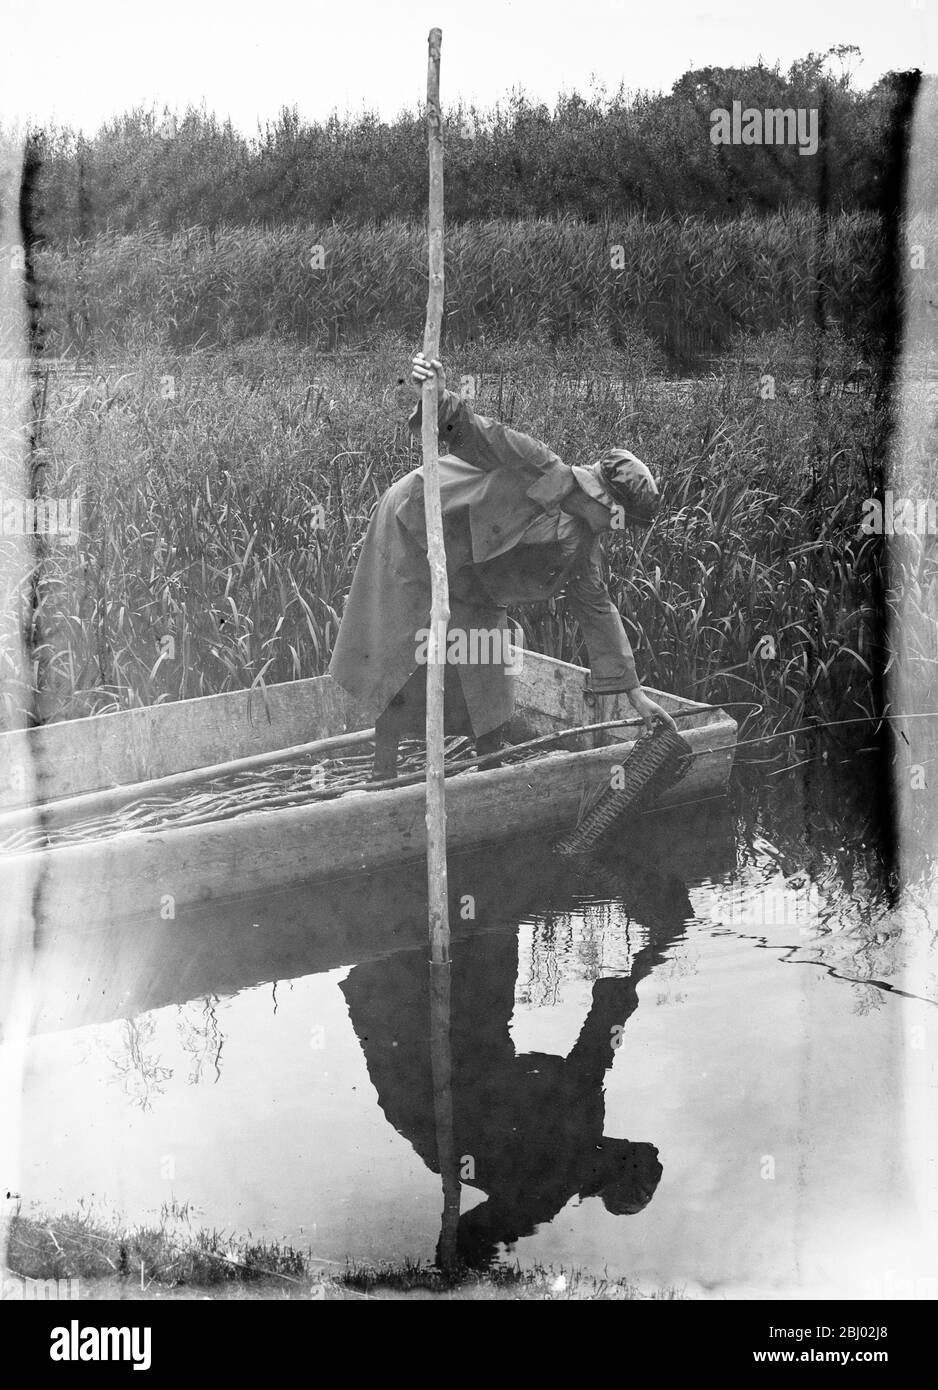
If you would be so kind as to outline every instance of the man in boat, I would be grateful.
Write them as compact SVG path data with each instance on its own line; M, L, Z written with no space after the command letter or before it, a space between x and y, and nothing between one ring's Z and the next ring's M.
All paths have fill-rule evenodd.
M568 466L543 443L474 412L468 402L447 389L442 364L417 353L412 362L411 388L419 400L409 420L412 431L420 433L423 382L433 379L437 389L441 495L451 614L448 644L445 677L446 733L472 735L479 757L495 752L501 745L514 708L507 606L552 598L562 591L584 634L590 662L592 690L599 696L623 691L650 730L658 721L675 728L673 719L642 690L624 625L601 577L601 536L623 522L648 527L658 510L659 492L648 467L626 448L612 448L588 466ZM426 652L431 603L422 467L397 480L380 498L363 543L330 666L331 675L354 697L376 729L375 780L396 777L400 738L423 734L426 706Z

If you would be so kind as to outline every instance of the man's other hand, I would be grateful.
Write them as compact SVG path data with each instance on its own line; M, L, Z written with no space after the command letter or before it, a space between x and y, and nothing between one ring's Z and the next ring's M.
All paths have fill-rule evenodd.
M678 733L674 719L660 705L645 694L640 686L626 693L631 704L643 720L646 728L649 732L653 731L656 724L661 723Z
M412 359L411 385L414 392L419 399L422 395L423 382L436 379L438 404L442 399L446 388L445 372L441 362L435 359L429 362L422 352L418 352Z

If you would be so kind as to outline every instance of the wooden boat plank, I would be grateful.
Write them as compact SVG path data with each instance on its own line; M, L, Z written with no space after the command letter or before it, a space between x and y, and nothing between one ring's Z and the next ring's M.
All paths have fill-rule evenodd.
M588 705L585 698L589 674L584 668L540 654L525 651L517 679L516 702L518 712L514 721L521 731L531 730L531 736L549 733L561 728L635 716L625 693L595 697L595 704ZM713 707L646 686L647 693L671 713L690 711L711 711ZM620 735L612 733L583 736L580 747L594 747L594 741L615 742Z
M0 735L0 810L34 801L48 801L104 787L133 783L233 758L294 745L319 736L345 732L353 708L347 695L328 676L158 705L50 724Z

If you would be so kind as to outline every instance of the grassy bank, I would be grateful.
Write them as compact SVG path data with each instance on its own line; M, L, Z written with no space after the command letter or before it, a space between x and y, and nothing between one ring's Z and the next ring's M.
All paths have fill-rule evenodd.
M671 1288L643 1294L627 1280L593 1275L587 1271L503 1266L484 1273L464 1269L446 1275L431 1265L407 1261L377 1265L324 1261L291 1246L190 1228L186 1209L165 1210L158 1225L132 1228L95 1219L86 1210L62 1216L15 1217L10 1225L5 1293L10 1298L21 1280L20 1296L93 1298L242 1297L270 1299L449 1298L476 1300L620 1300L641 1297L678 1298L681 1293Z

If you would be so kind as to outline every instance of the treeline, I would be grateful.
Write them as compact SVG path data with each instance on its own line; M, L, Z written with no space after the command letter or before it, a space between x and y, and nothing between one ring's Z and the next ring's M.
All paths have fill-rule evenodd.
M706 68L686 72L666 94L597 91L563 96L551 109L519 92L489 111L460 107L446 113L446 208L448 222L571 216L591 223L643 213L724 218L810 206L825 211L894 211L900 185L898 174L918 73L890 73L868 91L856 90L847 71L831 72L856 57L856 49L843 47L796 62L785 74L776 67ZM139 108L107 123L91 138L59 126L30 132L23 204L29 242L63 244L70 240L153 227L169 232L201 225L355 222L424 218L426 196L426 151L422 112L405 111L390 123L368 114L309 123L288 109L251 139L204 110L189 109L180 118ZM710 137L713 110L731 110L735 100L744 108L817 110L820 139L816 154L802 154L796 145L714 144Z

